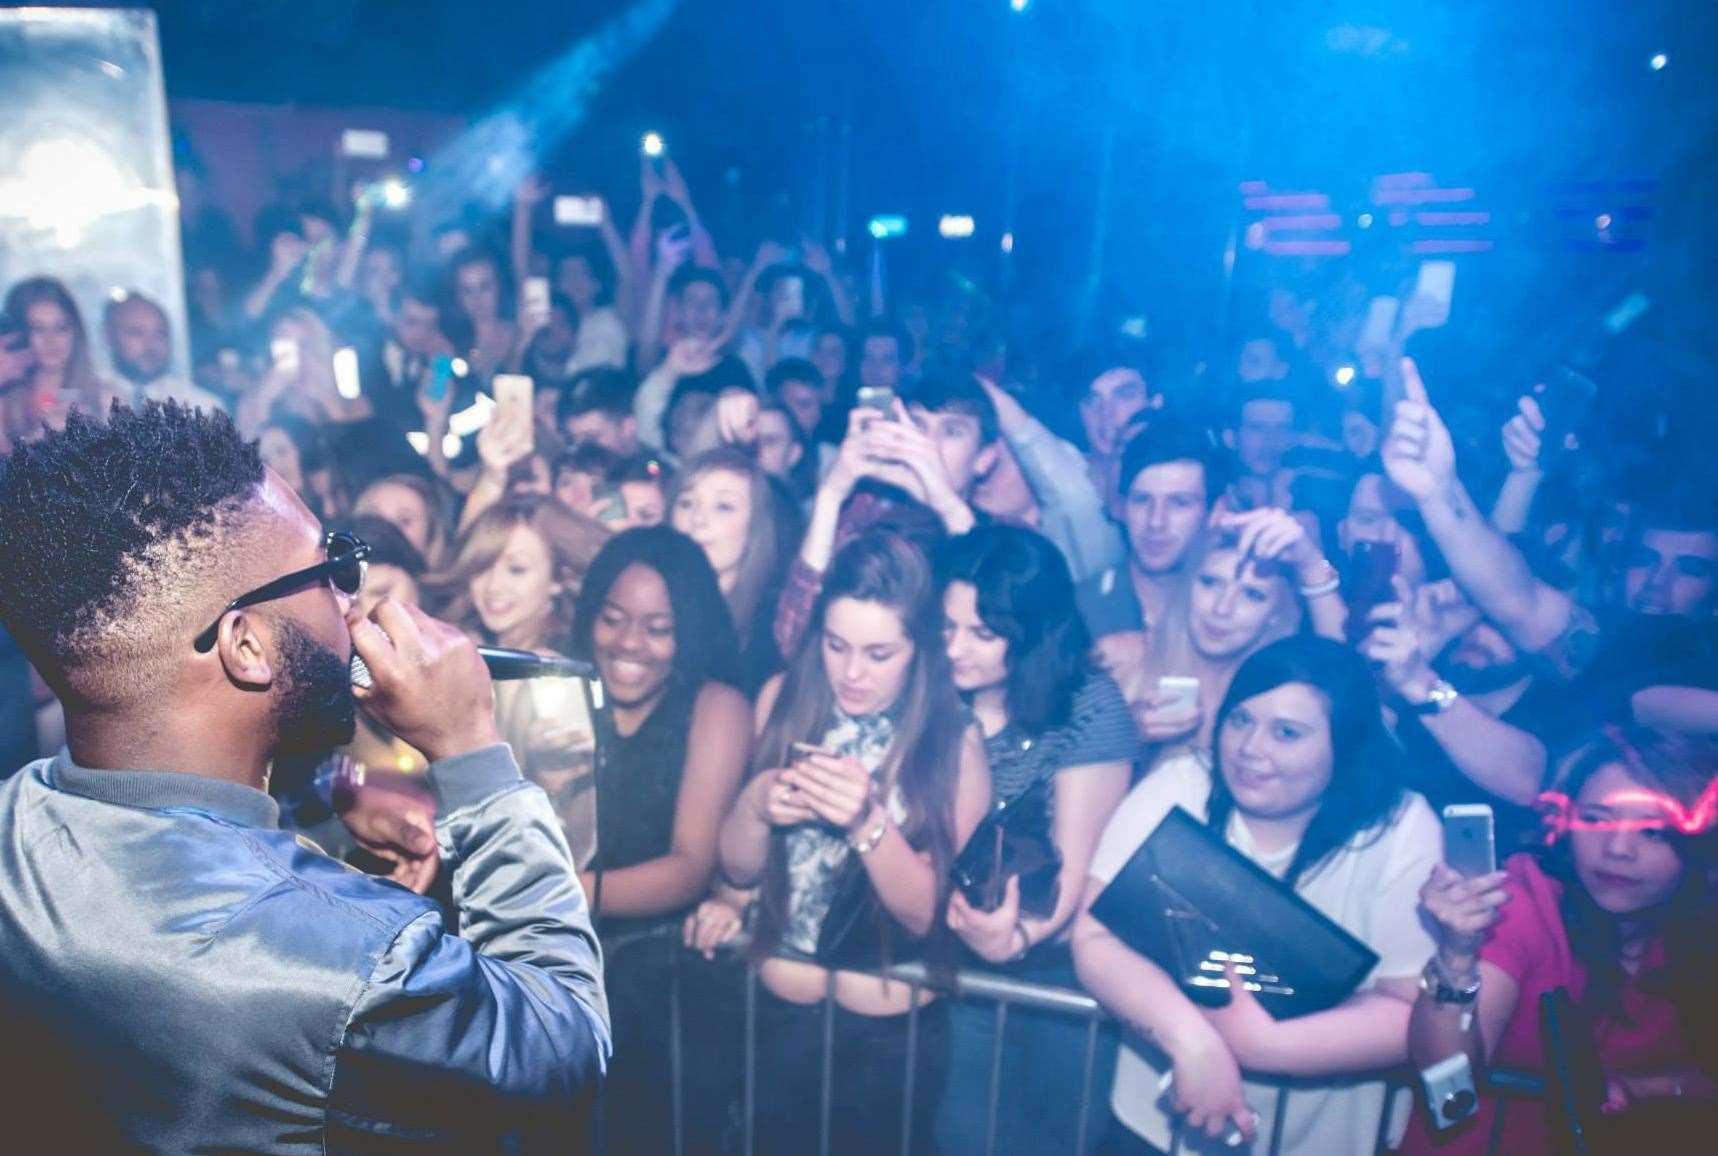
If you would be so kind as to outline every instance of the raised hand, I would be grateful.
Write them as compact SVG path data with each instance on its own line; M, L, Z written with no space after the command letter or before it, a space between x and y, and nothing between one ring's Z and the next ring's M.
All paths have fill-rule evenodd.
M1518 412L1507 420L1501 431L1504 450L1513 472L1536 474L1542 473L1542 436L1546 427L1544 416L1535 399L1530 396L1522 396L1518 402Z
M1448 487L1455 477L1455 458L1453 442L1441 418L1429 402L1425 388L1413 359L1402 358L1403 397L1398 403L1383 446L1383 462L1388 476L1398 487L1418 501L1425 501Z
M820 819L848 833L853 833L869 815L873 806L873 788L870 774L858 760L851 757L822 754L807 754L792 767L782 770L779 775L780 782L797 793L800 800Z
M1499 871L1483 876L1467 877L1442 863L1436 863L1421 891L1421 901L1438 945L1440 962L1452 979L1470 972L1488 930L1497 923L1509 894L1503 885L1508 873Z

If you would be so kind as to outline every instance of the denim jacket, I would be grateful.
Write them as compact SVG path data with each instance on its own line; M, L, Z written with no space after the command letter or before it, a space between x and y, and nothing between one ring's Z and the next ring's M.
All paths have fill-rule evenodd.
M276 1153L566 1150L604 1070L610 1041L598 945L557 819L540 789L523 781L507 747L495 746L435 763L428 772L440 803L436 833L458 913L457 935L449 932L439 906L402 888L355 872L279 826L275 801L252 787L172 772L87 770L61 755L31 764L0 786L0 1031L10 1060L0 1085L8 1138L23 1150Z

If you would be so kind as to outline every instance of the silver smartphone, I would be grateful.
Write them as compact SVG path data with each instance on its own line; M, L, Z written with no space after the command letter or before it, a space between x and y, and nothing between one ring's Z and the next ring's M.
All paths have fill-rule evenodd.
M1157 695L1164 700L1161 705L1173 705L1186 709L1196 709L1199 704L1200 681L1197 677L1165 675L1157 679Z
M1493 809L1487 804L1458 804L1443 808L1444 858L1446 864L1463 876L1474 877L1489 874L1496 870L1496 855Z

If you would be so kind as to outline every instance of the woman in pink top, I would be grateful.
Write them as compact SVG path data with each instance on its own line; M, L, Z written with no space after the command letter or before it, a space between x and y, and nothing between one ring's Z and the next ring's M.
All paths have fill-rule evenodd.
M1620 1114L1653 1099L1718 1103L1718 1003L1711 986L1718 973L1718 908L1713 900L1714 810L1718 805L1712 752L1647 731L1607 729L1584 742L1565 760L1557 785L1567 830L1541 856L1517 855L1498 873L1469 880L1439 864L1421 895L1440 942L1410 1020L1410 1055L1421 1070L1464 1051L1483 1090L1485 1065L1542 1073L1546 1066L1539 1023L1539 996L1560 987L1591 1017L1598 1060L1606 1073L1606 1114ZM1434 1132L1423 1111L1416 1113L1402 1153L1547 1153L1553 1149L1551 1118L1546 1104L1520 1100L1508 1106L1499 1144L1491 1146L1495 1102L1483 1096L1476 1115L1444 1133Z

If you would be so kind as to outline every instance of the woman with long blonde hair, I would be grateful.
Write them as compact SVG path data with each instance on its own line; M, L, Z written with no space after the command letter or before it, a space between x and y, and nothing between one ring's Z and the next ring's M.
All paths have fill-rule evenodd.
M602 525L545 497L508 498L485 510L456 540L449 565L425 583L440 599L441 614L484 643L544 653L564 652L572 633L574 606L588 568L610 535ZM568 679L503 682L495 686L497 719L502 735L513 747L527 777L543 785L555 802L579 867L587 865L596 852L595 812L589 786L593 749L591 723L580 689Z

